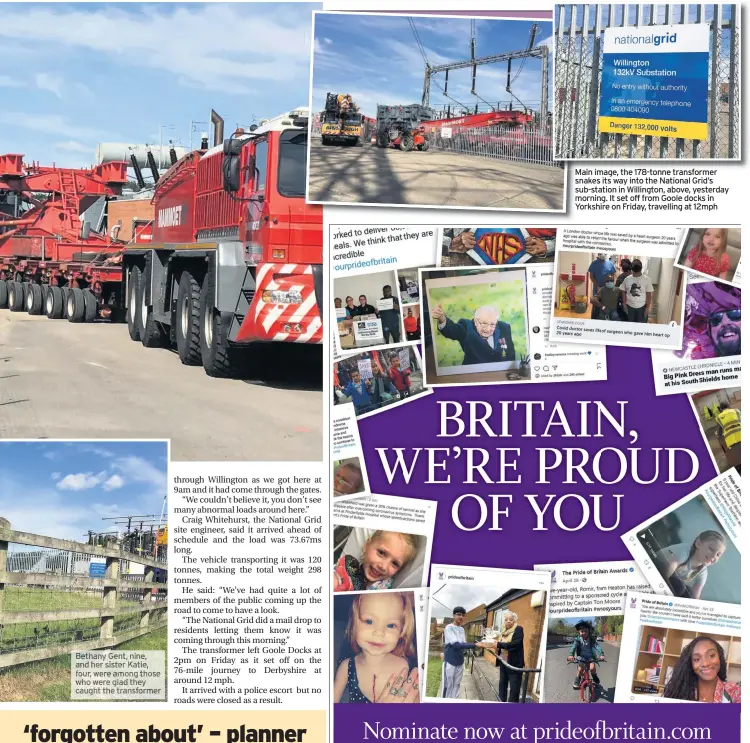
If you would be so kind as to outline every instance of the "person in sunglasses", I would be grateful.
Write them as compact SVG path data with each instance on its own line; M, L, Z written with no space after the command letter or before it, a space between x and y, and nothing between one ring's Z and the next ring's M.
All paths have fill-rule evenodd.
M713 312L708 318L708 332L709 336L718 356L730 356L741 355L741 310L737 308Z
M685 314L682 349L673 353L680 358L696 360L739 355L741 351L741 289L721 282L708 281L688 284L686 288ZM713 413L718 413L718 405Z

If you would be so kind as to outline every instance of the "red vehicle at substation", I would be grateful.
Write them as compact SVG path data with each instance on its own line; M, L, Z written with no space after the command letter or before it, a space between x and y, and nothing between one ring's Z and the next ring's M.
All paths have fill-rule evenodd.
M212 377L237 374L240 359L252 358L262 341L313 344L322 343L322 208L305 204L308 109L299 108L263 122L248 132L240 130L223 142L223 120L212 112L214 147L189 152L158 179L153 198L155 220L136 229L133 241L125 244L106 234L92 232L79 216L99 197L116 198L127 181L127 162L108 162L90 169L62 169L23 163L23 155L0 155L0 195L11 193L24 208L12 215L0 205L0 307L79 322L92 322L101 318L127 322L130 337L148 347L175 345L183 364L202 365Z

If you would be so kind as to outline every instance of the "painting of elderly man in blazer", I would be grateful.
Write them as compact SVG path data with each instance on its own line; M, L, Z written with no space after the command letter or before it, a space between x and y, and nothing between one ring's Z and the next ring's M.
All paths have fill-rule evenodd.
M505 371L519 368L521 360L527 352L527 320L524 270L475 271L462 275L447 275L443 278L430 278L425 280L425 291L429 309L429 317L432 323L433 349L435 357L435 373L440 376L489 371Z

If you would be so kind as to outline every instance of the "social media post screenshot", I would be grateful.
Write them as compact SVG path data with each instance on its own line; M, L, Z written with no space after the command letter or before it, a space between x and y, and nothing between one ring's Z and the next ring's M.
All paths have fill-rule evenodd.
M388 408L404 404L422 395L432 393L425 383L419 346L415 344L404 344L387 349L372 350L339 357L333 364L333 391L336 406L350 406L356 418L374 415Z
M338 704L385 703L419 703L421 698L420 681L425 652L421 628L425 626L426 612L425 589L390 591L367 591L335 594L333 601L333 703Z
M545 703L614 702L615 687L624 619L625 596L628 591L651 592L650 585L634 561L551 564L534 565L536 570L549 572L551 577L549 616L545 652L546 668L543 698Z
M576 227L559 229L554 272L553 305L549 336L553 341L658 348L680 348L684 300L684 273L675 267L674 261L682 231L676 228L647 226L634 230L627 227Z
M429 628L427 640L427 663L423 693L426 702L542 702L543 679L546 665L544 658L550 588L550 574L545 572L432 564L429 594Z
M741 470L741 386L731 386L718 389L706 390L693 393L689 397L704 440L719 473L723 473L734 467L739 474Z
M333 465L332 482L333 498L344 500L361 496L369 492L369 486L354 408L350 405L339 405L334 386L334 404L331 416L332 441L331 446ZM334 384L337 371L338 362L334 362Z
M332 271L332 289L334 312L336 318L335 351L339 354L362 348L383 348L404 342L418 340L418 307L415 315L414 305L418 305L418 290L415 283L416 273L410 278L409 270L421 266L434 265L435 245L439 229L430 227L402 227L355 225L330 225L329 237Z
M740 604L741 530L741 495L740 480L735 470L729 470L622 536L624 542L656 593L689 599Z
M481 226L442 228L442 238L438 244L437 266L448 268L461 268L548 263L553 263L557 238L557 227L534 228Z
M655 391L657 395L688 393L730 385L741 387L741 289L720 281L707 281L697 275L687 272L687 278L682 341L678 350L669 351L651 349Z
M533 382L588 381L607 380L607 365L606 348L600 345L556 343L549 340L550 322L553 303L554 267L552 263L545 263L540 265L532 264L525 266L528 287L527 300L530 333L529 338L529 355Z
M338 593L352 591L396 590L422 587L427 583L437 504L431 501L393 496L372 495L342 502L336 501L333 506L333 592Z
M616 702L643 703L665 702L740 703L741 649L741 610L739 605L690 600L629 591L625 604L625 616L616 686Z
M681 247L676 259L676 265L699 275L705 279L716 279L737 287L741 287L741 228L715 227L691 227L685 230Z

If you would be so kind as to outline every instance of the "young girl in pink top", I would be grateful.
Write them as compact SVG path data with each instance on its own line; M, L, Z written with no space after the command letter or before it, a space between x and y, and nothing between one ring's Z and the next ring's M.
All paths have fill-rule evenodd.
M701 239L698 245L688 252L685 262L687 268L725 281L729 268L729 258L726 251L728 230L721 228L706 228L703 232Z

